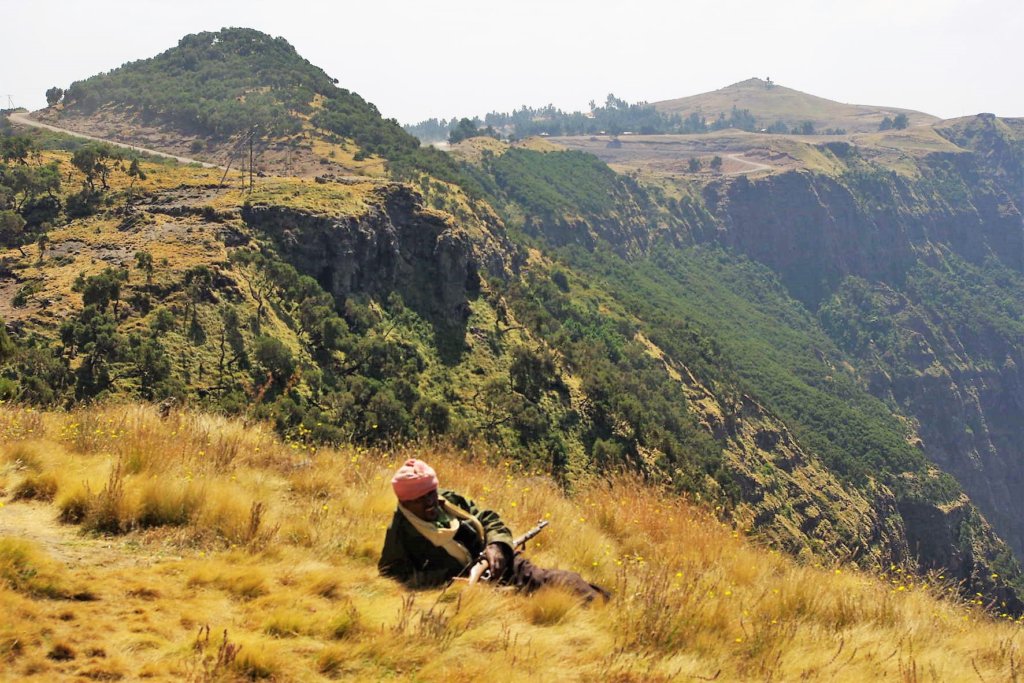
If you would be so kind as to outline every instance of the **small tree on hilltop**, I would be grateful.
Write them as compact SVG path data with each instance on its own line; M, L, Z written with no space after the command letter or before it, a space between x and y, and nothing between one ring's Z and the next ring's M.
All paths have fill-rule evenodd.
M894 129L901 130L905 129L909 126L909 121L907 115L903 113L899 113L893 120L892 125Z
M894 125L893 119L886 115L881 122L879 126L879 131L886 131L892 129Z
M700 159L695 157L691 157L688 162L688 168L689 172L693 173L697 173L701 170L702 164Z
M65 91L61 88L55 86L46 90L45 94L48 106L53 106L59 103L64 98Z
M712 159L709 165L712 171L717 173L721 171L722 167L723 161L721 157L716 155Z
M129 167L127 174L131 179L127 194L126 203L126 207L130 207L133 196L134 185L137 180L145 180L147 176L140 168L137 158L133 158Z
M458 123L456 127L452 129L449 135L449 143L454 144L478 135L479 131L473 121L467 118L463 118Z

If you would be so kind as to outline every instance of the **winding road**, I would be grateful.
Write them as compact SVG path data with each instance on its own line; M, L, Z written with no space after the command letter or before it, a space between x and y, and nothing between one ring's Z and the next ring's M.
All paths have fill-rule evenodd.
M25 112L17 112L8 115L9 120L14 123L31 127L39 128L69 135L76 137L119 147L151 155L175 160L185 164L197 164L205 168L217 168L222 169L226 167L186 157L182 157L142 147L96 137L33 120L29 118L29 114Z

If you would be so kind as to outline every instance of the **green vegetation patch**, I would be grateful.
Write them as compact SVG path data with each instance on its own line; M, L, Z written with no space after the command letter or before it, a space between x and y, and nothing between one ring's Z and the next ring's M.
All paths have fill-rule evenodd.
M129 105L137 109L143 118L164 120L212 135L225 137L256 125L266 132L282 136L300 131L300 120L289 111L309 113L314 95L335 91L334 81L321 70L300 57L288 42L251 29L233 29L187 35L175 47L153 58L129 63L110 72L72 83L65 96L66 107L80 107L88 113L108 104Z

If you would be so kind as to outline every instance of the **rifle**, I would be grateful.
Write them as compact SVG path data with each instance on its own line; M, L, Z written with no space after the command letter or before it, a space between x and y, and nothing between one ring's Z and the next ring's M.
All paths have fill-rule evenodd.
M527 542L539 534L542 530L550 524L545 520L540 520L537 525L532 528L519 537L513 540L513 550L515 554L521 552ZM471 569L469 574L468 581L470 586L475 585L482 577L485 581L490 580L490 576L485 576L485 572L489 571L489 564L485 558L481 555Z

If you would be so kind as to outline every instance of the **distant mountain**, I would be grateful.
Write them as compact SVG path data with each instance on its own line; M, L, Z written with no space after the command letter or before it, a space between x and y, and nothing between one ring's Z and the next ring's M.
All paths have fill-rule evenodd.
M749 111L764 129L780 121L790 128L809 120L816 130L841 129L851 132L876 131L886 117L894 118L901 113L906 115L911 125L931 124L941 119L926 113L892 107L844 104L798 91L758 78L752 78L711 92L652 103L657 111L667 114L679 114L683 119L695 113L711 122L721 115L728 119L733 109Z

